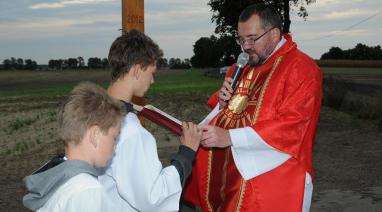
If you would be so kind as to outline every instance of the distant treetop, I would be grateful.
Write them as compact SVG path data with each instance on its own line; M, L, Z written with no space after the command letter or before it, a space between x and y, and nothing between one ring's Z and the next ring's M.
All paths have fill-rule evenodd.
M382 60L382 50L380 45L374 46L370 46L370 47L364 44L358 43L354 48L346 50L342 50L341 48L337 47L331 47L328 52L324 53L321 57L320 59L324 60L327 59L339 59L360 60Z

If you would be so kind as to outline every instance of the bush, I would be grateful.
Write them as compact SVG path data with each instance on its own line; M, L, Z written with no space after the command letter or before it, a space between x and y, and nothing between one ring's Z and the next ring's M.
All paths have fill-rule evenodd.
M363 95L357 94L359 93L350 92L346 97L340 109L342 111L355 115L357 118L369 120L378 120L382 115L382 102L381 98Z
M205 76L213 78L221 78L221 76L219 72L219 69L215 68L208 68L210 69L205 69L204 73L204 77Z
M379 130L382 131L382 117L380 117L377 121L377 125Z
M363 92L359 91L353 82L336 77L329 76L329 77L324 79L323 88L323 104L337 110L345 112L354 116L360 119L370 120L375 122L380 130L382 131L382 98L380 98L382 91L377 91L372 94L366 94Z
M354 90L353 85L351 82L341 79L338 77L329 76L329 77L324 79L323 84L323 104L338 110L340 109L346 96L348 92Z

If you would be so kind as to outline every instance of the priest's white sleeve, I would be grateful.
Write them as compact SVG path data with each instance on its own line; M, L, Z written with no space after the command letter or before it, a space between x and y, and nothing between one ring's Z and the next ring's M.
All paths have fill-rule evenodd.
M233 129L229 130L229 131L232 142L232 146L231 148L235 164L243 178L246 180L250 179L275 168L283 163L288 160L291 156L276 149L266 143L253 129L249 127ZM207 124L219 111L219 103L215 107L206 117L200 124Z
M231 149L235 163L238 170L244 179L247 180L262 174L275 168L279 166L288 160L292 156L276 149L266 143L253 129L249 127L233 129L229 130L232 143ZM304 192L303 207L302 212L309 212L311 203L313 188L311 177L308 172L306 173L305 186Z
M291 157L291 156L285 153L279 151L274 148L266 143L251 127L241 128L228 130L233 144L231 148L235 164L243 178L246 180L250 179L275 168L283 163ZM211 119L215 117L220 110L219 107L219 103L215 107L206 117L200 124L207 124Z
M279 166L289 159L291 156L276 149L269 145L250 127L244 127L246 128L230 129L229 131L232 142L231 148L236 167L244 179L247 180L262 174L275 168Z

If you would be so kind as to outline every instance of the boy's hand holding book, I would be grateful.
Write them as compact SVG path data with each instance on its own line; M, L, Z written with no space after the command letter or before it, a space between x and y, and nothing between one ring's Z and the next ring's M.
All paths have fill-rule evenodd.
M190 148L196 152L199 147L202 136L202 130L199 129L197 125L196 125L191 122L183 122L182 125L182 135L180 139L182 145L184 145Z

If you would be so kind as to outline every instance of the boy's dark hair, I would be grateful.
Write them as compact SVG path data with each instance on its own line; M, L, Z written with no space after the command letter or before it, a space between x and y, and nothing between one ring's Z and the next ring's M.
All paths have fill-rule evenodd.
M282 30L282 22L279 14L272 6L264 4L265 3L257 3L249 6L243 10L239 17L239 22L245 22L251 17L254 15L258 15L261 21L263 26L262 27L267 30L273 28L278 28L281 32Z
M134 29L125 33L116 39L111 45L108 57L109 64L112 69L112 83L121 77L122 77L129 71L132 66L137 64L141 65L143 69L150 65L156 65L156 63L163 55L162 51L156 43L150 38L143 33Z

